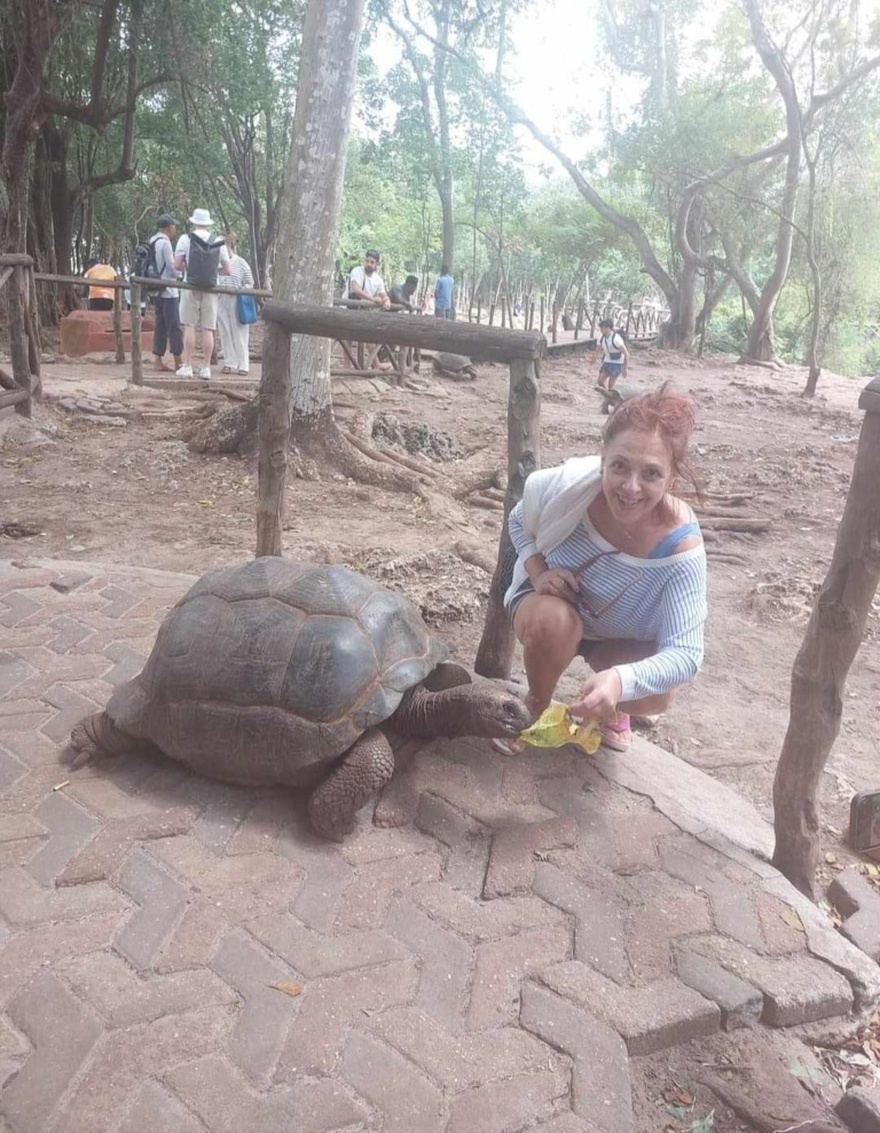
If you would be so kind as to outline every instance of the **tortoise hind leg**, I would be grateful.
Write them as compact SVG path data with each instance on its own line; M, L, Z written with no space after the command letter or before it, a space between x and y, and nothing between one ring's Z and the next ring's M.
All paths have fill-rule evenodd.
M117 727L105 712L99 712L83 720L72 729L69 743L75 754L70 761L71 767L75 769L88 763L93 759L119 755L131 749L134 743L133 738Z
M390 779L394 769L394 756L390 743L381 730L373 728L367 731L355 742L345 755L341 763L313 793L309 801L309 813L313 829L322 836L340 842L353 828L356 811Z

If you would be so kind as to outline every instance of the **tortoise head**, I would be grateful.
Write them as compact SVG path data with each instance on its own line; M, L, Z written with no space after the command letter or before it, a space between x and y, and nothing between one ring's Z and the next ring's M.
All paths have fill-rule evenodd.
M469 732L461 733L487 737L515 738L534 721L534 714L520 697L505 689L487 684L472 686L472 702Z
M487 682L479 682L430 692L422 685L409 691L393 718L393 728L404 735L448 737L470 736L514 738L533 721L534 715L521 698L503 688Z

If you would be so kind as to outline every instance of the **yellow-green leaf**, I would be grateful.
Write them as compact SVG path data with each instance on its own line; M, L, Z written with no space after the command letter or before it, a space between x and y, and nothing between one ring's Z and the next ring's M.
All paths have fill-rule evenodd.
M579 723L572 718L566 705L554 701L530 727L521 732L520 738L532 746L550 748L560 747L569 744L576 744L589 754L594 754L600 745L601 737L597 723L591 720Z

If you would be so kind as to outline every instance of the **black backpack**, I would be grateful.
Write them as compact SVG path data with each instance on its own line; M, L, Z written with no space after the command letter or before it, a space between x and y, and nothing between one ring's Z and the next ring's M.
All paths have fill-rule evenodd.
M155 236L148 243L138 245L135 252L134 267L133 275L139 278L159 279L160 275L156 261Z
M193 232L189 234L190 245L186 260L186 281L197 288L212 288L217 286L221 249L225 243L225 239L209 236L207 241Z

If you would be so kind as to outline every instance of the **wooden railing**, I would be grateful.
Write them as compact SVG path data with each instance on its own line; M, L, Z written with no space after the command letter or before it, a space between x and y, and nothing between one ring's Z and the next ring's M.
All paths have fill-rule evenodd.
M6 288L12 373L0 367L0 409L14 406L16 413L26 417L31 417L33 399L41 394L41 355L34 314L34 278L32 257L22 253L0 254L0 289Z

